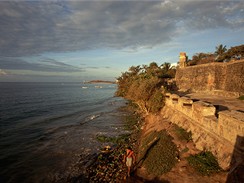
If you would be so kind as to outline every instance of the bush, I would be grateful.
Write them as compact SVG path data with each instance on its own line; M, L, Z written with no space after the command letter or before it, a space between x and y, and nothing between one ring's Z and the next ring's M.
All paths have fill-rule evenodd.
M238 98L240 100L244 100L244 95L243 95Z
M161 86L166 86L166 81L165 83L166 78L172 78L175 76L176 68L172 67L170 63L166 63L159 66L153 61L149 66L145 65L141 67L142 66L134 66L130 67L128 71L122 74L117 80L118 87L115 95L120 96L132 101L137 105L141 112L146 115L149 113L157 113L164 105L164 98L162 92Z
M191 131L189 132L188 132L184 129L180 127L179 126L174 124L174 129L176 134L179 138L180 140L184 141L184 140L188 142L192 140L192 135Z
M142 142L142 154L141 159L144 159L143 164L146 168L149 174L152 174L158 176L170 171L173 167L176 164L177 160L178 153L176 145L172 142L172 137L168 135L168 134L164 129L163 131L157 132L152 132L146 136L144 140Z
M138 123L139 118L138 114L132 114L125 117L125 125L124 126L125 130L132 130L136 127L134 126L139 124Z
M187 159L189 164L194 167L197 171L203 175L209 175L218 172L222 170L219 166L219 165L216 159L210 151L203 151L198 154L189 156Z
M124 143L129 141L130 134L121 134L123 135L119 135L118 137L111 137L103 135L97 135L96 138L98 141L103 143L107 142L111 142L117 144Z

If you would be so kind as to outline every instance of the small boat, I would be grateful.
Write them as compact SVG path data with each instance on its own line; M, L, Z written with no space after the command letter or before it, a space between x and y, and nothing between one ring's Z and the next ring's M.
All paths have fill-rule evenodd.
M81 88L86 89L89 87L84 86Z

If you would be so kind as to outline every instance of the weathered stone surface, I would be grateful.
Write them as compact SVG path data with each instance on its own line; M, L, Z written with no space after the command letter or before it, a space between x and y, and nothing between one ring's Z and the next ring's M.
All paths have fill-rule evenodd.
M187 97L180 97L179 99L179 103L183 106L185 104L193 104L193 100Z
M235 145L237 136L241 136L244 137L244 113L242 112L235 111L231 110L233 111L223 111L219 112L219 122L218 129L219 135L223 136L224 138L228 140Z
M174 109L170 106L166 106L161 110L161 115L165 118L185 129L192 132L192 138L196 146L199 150L208 150L212 152L217 158L221 167L225 169L227 169L229 166L232 159L232 154L234 147L235 146L228 141L221 137L219 137L209 130L203 124L199 124L198 121L193 120L193 119L179 111Z
M199 122L203 119L203 116L211 116L215 115L216 109L212 104L200 101L199 101L192 103L192 111L193 109L192 114L193 118Z
M179 90L186 91L188 90L193 91L203 91L222 90L228 92L236 92L240 94L244 94L244 60L240 60L242 61L238 61L226 63L216 63L204 64L195 66L191 66L177 69L176 76L176 84ZM235 93L231 93L232 96Z
M227 169L233 159L233 152L235 152L235 161L239 161L243 160L244 156L244 148L242 147L244 142L244 112L235 110L225 110L221 111L216 114L216 107L210 103L201 101L195 101L190 99L186 97L181 97L177 95L171 96L166 99L166 104L161 113L165 119L166 117L172 122L187 130L192 132L192 137L195 144L198 149L203 150L209 150L217 157L222 168ZM177 103L173 103L175 99L179 99Z
M212 90L210 93L210 94L215 95L226 97L234 98L238 98L240 95L240 93L238 92L233 92L221 90Z
M167 93L166 92L165 97L170 97L171 95L171 93Z
M171 94L170 98L173 100L177 100L181 97L179 95L175 94Z

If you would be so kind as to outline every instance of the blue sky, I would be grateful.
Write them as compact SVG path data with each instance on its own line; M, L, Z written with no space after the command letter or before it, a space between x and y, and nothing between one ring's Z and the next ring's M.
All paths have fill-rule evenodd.
M244 44L244 3L240 1L218 1L214 0L206 1L199 0L153 1L110 1L106 0L102 1L61 1L57 0L43 1L20 1L0 1L0 78L0 82L78 82L95 79L114 80L127 70L130 66L147 65L152 62L156 62L160 65L165 62L177 63L179 59L179 52L185 51L190 58L195 54L201 52L214 52L217 45L223 44L228 48Z

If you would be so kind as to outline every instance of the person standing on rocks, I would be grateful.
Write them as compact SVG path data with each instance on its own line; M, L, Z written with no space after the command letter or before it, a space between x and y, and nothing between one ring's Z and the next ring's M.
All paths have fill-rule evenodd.
M135 156L133 150L132 151L131 147L128 147L126 150L126 154L124 156L124 162L126 162L126 165L128 169L127 173L128 177L130 177L130 173L132 164L135 162Z

